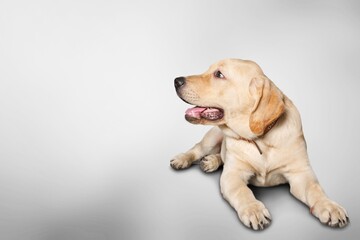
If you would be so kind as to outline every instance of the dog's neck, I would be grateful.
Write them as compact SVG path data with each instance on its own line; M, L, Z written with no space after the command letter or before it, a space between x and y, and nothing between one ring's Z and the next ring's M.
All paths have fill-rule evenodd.
M245 141L249 143L254 144L261 156L263 152L260 148L256 142L256 140L261 138L265 136L276 124L281 116L279 118L275 119L272 123L267 126L263 134L254 138L251 139L242 137L241 135L237 133L226 124L219 126L227 137L233 138L240 141Z

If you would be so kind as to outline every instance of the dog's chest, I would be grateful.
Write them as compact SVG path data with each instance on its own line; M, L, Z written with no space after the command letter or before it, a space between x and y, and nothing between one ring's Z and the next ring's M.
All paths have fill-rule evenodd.
M257 173L256 175L249 180L249 183L255 186L274 186L285 183L287 182L283 175L278 173Z
M249 183L256 186L272 186L284 183L286 183L286 180L283 176L283 167L278 160L276 151L261 144L258 144L262 151L262 155L259 151L257 147L254 143L250 143L245 141L227 141L225 158L231 158L231 161L235 162L236 165L244 169L244 171L249 171L253 173L253 177L250 178Z
M256 186L273 186L281 184L286 182L286 180L283 176L281 167L280 167L273 163L272 159L267 159L263 156L259 159L250 159L248 162L249 166L252 170L254 174L249 180L249 183Z

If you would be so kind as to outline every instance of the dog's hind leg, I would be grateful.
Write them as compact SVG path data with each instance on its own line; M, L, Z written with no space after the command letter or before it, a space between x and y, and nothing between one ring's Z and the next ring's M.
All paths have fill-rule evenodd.
M202 140L189 150L187 152L179 154L172 159L170 163L171 167L175 169L184 169L190 167L195 161L199 160L208 155L217 155L220 153L223 137L223 133L218 127L214 127L208 131L205 135ZM222 164L218 160L221 160L220 155L218 159L216 159L219 165L216 169Z
M222 161L220 153L216 153L218 154L211 154L204 157L200 160L200 167L204 172L208 173L216 171L222 164L223 166L223 161Z

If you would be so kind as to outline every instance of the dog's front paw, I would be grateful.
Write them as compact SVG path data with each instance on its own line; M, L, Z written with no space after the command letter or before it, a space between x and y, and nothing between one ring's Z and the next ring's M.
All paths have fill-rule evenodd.
M346 210L342 207L336 203L328 199L324 199L326 200L321 200L317 202L316 202L314 206L310 208L310 212L319 219L321 223L325 224L331 227L340 227L340 228L344 227L349 223L349 219Z
M201 159L200 162L200 167L204 172L208 173L216 171L220 166L221 164L221 159L219 154L215 154L211 155L208 155Z
M238 215L243 224L248 227L253 229L254 230L262 230L269 226L271 222L271 217L269 212L265 207L263 203L257 200L250 203L240 211L239 210Z
M191 158L188 154L182 153L176 156L170 161L170 165L172 168L177 170L189 168L190 167L192 163L192 159Z

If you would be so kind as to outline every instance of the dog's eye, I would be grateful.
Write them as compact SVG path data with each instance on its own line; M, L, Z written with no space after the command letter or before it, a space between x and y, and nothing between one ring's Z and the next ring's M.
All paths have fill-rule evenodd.
M216 78L225 79L225 76L218 70L214 72L214 75Z

